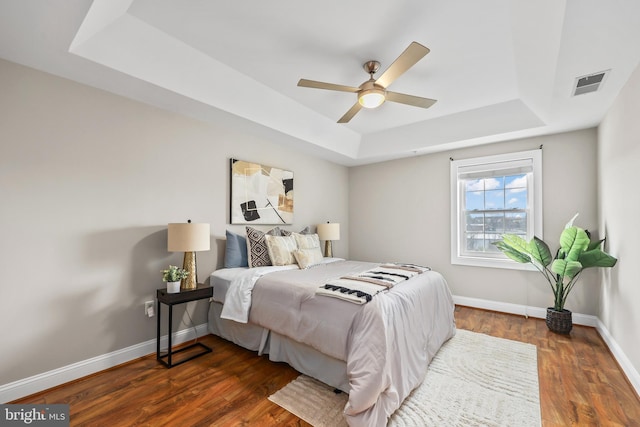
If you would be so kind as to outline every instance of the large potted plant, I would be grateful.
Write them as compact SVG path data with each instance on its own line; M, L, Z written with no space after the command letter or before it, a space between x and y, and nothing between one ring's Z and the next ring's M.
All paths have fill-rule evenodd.
M560 237L560 246L553 257L548 244L536 237L528 241L516 235L508 234L503 235L501 241L493 243L497 248L510 258L521 263L530 263L543 275L548 282L554 294L554 306L547 309L546 323L549 329L554 332L568 334L572 328L572 312L564 308L567 298L577 281L581 272L586 268L595 267L613 267L618 260L601 249L604 239L592 242L588 231L572 225L578 215L576 214L566 226Z

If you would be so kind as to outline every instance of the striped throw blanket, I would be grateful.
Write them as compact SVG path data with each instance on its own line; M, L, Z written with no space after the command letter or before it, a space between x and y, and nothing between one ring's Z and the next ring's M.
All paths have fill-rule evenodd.
M375 295L417 275L430 270L430 268L413 264L399 263L387 263L353 276L345 276L331 280L316 290L316 295L326 296L338 298L357 304L364 304L370 301Z

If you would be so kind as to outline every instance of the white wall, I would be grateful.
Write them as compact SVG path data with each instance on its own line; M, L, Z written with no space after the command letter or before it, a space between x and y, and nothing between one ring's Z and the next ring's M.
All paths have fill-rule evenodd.
M594 231L597 236L596 177L596 129L580 131L482 146L351 168L349 172L350 195L350 258L366 260L414 262L427 265L443 273L455 295L534 307L547 307L553 304L553 297L548 284L538 272L486 268L455 265L450 264L450 188L449 183L450 157L457 159L535 149L543 144L543 204L544 238L554 251L558 246L559 236L566 223L577 212L581 213L576 224ZM567 301L566 307L576 313L595 315L598 307L597 273L586 271Z
M637 117L640 106L640 67L631 77L598 129L599 149L598 159L599 209L600 225L607 233L607 249L620 260L615 268L602 273L603 286L600 290L601 300L598 315L615 342L619 345L637 372L640 372L640 313L638 306L640 299L640 247L637 239L640 239L640 198L635 184L638 179L636 175L640 166L640 122ZM635 387L640 390L640 382Z
M242 231L242 227L228 225L229 157L234 157L293 170L295 177L295 225L284 228L295 230L329 220L342 223L343 237L334 247L336 256L348 256L348 168L299 153L269 140L262 140L236 126L214 125L193 120L47 74L0 60L0 254L1 270L0 319L3 354L0 368L1 385L156 338L155 320L144 317L143 301L154 299L155 289L163 286L159 270L170 263L181 265L183 255L166 252L166 223L190 220L211 223L212 251L197 254L200 282L221 263L225 228ZM205 322L206 303L191 304L197 324Z

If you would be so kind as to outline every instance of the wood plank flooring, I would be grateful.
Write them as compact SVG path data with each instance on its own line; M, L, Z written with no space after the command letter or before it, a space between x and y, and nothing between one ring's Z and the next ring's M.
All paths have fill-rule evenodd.
M158 364L154 354L47 391L18 400L12 403L70 403L71 426L308 426L308 424L269 401L267 397L295 378L299 373L285 364L275 363L214 336L199 339L215 350L211 353L170 369ZM534 344L538 347L538 359L542 421L544 427L567 426L640 426L640 400L594 328L575 326L570 336L557 335L548 331L543 320L505 314L458 306L455 313L458 328Z

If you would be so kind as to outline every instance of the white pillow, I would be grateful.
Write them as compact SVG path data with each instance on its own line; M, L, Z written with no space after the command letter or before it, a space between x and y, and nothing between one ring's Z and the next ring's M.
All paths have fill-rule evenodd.
M293 253L297 248L296 242L294 236L279 236L265 235L265 238L270 259L271 259L272 265L277 266L295 264L296 260Z
M319 238L317 234L308 234L292 233L296 241L297 245L299 249L307 249L320 248L320 243Z
M293 252L293 253L298 264L301 269L306 269L321 262L323 260L323 256L321 251L319 247L315 248L305 249L299 249Z

